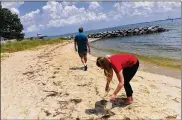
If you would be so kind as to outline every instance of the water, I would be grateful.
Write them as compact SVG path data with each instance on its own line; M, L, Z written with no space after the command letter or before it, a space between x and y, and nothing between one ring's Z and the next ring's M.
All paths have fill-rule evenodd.
M176 59L181 59L181 19L176 19L174 20L158 21L147 23L132 24L132 25L121 26L113 28L109 28L95 31L95 32L99 32L111 30L126 29L141 28L139 27L153 26L158 25L163 27L164 28L169 29L169 31L160 33L151 34L147 35L133 36L122 37L110 38L97 41L92 43L91 46L95 48L107 50L116 50L122 52L128 52L141 55L148 56L154 56L171 58ZM99 52L94 52L94 56L98 56ZM107 54L106 51L105 54Z

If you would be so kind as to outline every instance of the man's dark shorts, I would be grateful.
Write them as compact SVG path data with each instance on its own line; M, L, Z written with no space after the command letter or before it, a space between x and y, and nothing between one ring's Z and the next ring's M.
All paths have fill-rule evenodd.
M79 56L82 57L87 56L87 51L81 51L83 52L78 52Z

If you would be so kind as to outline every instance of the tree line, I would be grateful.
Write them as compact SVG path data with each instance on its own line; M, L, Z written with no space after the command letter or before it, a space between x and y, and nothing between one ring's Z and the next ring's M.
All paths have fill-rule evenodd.
M8 39L15 39L20 40L24 38L24 33L22 32L23 28L23 26L20 20L20 19L17 14L12 13L9 9L5 8L2 8L1 3L0 4L0 37L2 37Z

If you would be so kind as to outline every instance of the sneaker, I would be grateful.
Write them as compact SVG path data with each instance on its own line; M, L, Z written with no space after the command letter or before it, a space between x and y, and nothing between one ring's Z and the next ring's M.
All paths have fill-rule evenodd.
M85 71L87 71L87 64L84 68Z

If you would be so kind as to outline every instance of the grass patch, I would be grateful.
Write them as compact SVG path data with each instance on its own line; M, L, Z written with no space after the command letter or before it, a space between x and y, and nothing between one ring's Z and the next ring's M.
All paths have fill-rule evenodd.
M2 43L1 46L1 53L9 53L21 51L30 49L35 48L39 46L52 44L61 43L67 40L63 39L47 39L45 40L30 40L14 41L9 41L5 43Z
M154 56L147 56L130 53L133 54L134 55L140 60L146 61L151 63L154 64L161 66L173 68L177 69L181 69L181 60L169 58ZM115 50L107 49L99 49L97 50L101 50L103 51L112 53L116 54L117 53L128 53L130 52L123 52ZM94 47L92 47L95 49L98 49Z

